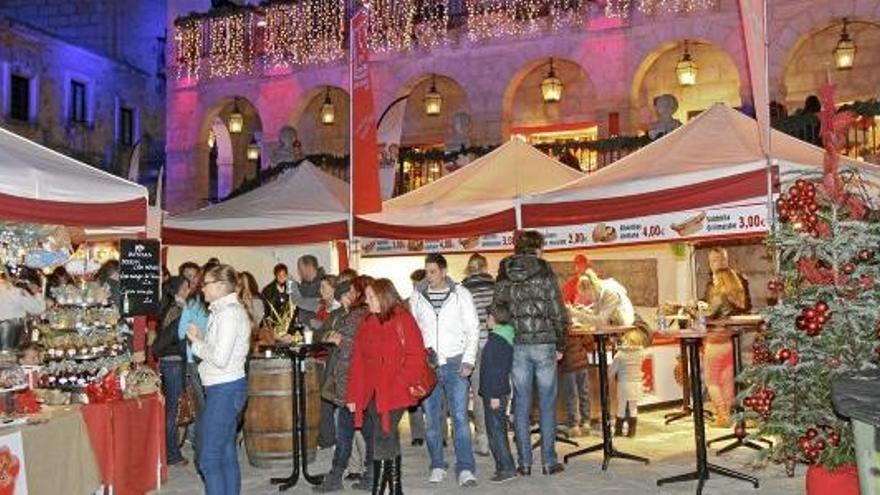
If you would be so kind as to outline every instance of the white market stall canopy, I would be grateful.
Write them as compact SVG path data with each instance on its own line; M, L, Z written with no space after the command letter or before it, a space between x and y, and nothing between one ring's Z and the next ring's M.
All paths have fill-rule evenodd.
M440 179L406 194L383 202L383 212L358 216L355 220L355 235L362 237L393 239L441 239L471 236L510 231L516 228L516 208L520 197L554 188L583 176L583 174L561 163L519 139L512 139L491 152L458 170Z
M142 231L147 219L147 191L144 187L95 168L24 138L0 127L0 218L15 221L88 227L140 227Z
M570 227L566 229L549 229L548 244L552 247L577 247L628 242L645 242L720 235L756 233L767 231L766 204L768 181L767 161L759 145L758 127L755 120L722 104L716 104L685 125L647 146L592 174L556 189L524 198L522 207L523 223L526 228ZM773 183L794 172L805 170L821 172L825 150L772 129L770 154L776 176ZM880 167L843 157L840 168L855 167L871 182L878 182Z
M166 217L162 231L163 243L174 245L209 246L261 246L302 244L342 239L348 237L349 184L322 171L308 161L304 161L294 169L286 171L273 181L254 190L220 203L184 214Z

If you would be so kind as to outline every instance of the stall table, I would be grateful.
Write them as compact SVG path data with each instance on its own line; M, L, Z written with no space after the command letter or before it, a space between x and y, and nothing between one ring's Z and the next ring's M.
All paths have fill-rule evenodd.
M613 445L613 434L611 424L611 415L610 411L608 365L606 351L606 347L609 337L618 336L636 328L631 326L599 327L589 333L595 337L598 356L601 411L601 425L603 439L602 443L581 449L563 456L565 464L570 459L585 454L601 450L603 454L602 471L606 470L611 459L618 458L649 464L649 459L616 450Z
M164 423L164 400L160 394L156 393L135 398L98 404L85 405L81 409L105 486L110 487L115 495L140 494L159 489L162 481L167 475Z
M665 484L697 480L697 495L701 494L705 481L709 479L711 473L745 481L752 483L755 488L759 488L759 482L757 478L708 462L705 434L701 363L700 354L700 348L705 338L710 335L708 331L686 331L667 332L663 335L679 338L685 345L690 366L690 387L695 436L696 458L696 471L661 479L656 482L659 487ZM718 336L725 330L710 333Z
M64 493L81 494L94 493L101 485L101 478L95 455L92 448L84 421L77 406L67 407L45 407L38 417L44 421L19 426L0 429L0 436L21 432L25 458L24 462L27 478L28 492L36 494L60 494Z

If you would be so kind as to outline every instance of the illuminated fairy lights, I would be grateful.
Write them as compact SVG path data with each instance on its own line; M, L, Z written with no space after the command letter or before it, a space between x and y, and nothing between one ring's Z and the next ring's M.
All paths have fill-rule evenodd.
M627 17L635 6L639 12L650 17L667 14L690 14L702 11L711 11L718 10L720 6L720 0L607 0L605 8L605 14L609 17Z
M466 0L467 18L467 37L473 43L498 38L525 37L539 35L549 30L554 31L570 27L585 26L589 15L589 2L585 0Z

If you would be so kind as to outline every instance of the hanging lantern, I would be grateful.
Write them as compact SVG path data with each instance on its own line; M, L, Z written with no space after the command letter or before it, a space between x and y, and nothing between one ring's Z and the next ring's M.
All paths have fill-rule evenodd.
M562 82L555 74L553 66L553 60L551 57L549 71L547 75L541 83L541 90L544 103L555 103L560 101L562 96L564 86Z
M330 88L328 85L326 92L324 100L322 105L320 109L320 120L323 125L333 125L335 122L335 107L330 97Z
M693 60L689 51L689 45L688 40L684 40L684 51L682 57L678 62L676 66L676 73L678 82L680 86L691 86L695 85L697 81L698 67L696 63Z
M209 148L213 148L215 146L216 142L216 136L213 130L209 130L209 132L207 142Z
M441 113L442 105L442 95L437 90L435 76L432 76L431 86L424 98L424 110L426 115L431 116L436 116Z
M229 115L227 125L228 123L228 129L231 134L238 134L242 132L244 125L244 118L238 107L236 97L234 105L234 108L231 114Z
M255 161L259 159L260 155L260 147L257 141L255 136L252 136L252 138L246 149L246 153L247 159L251 161Z
M837 70L848 70L852 68L854 63L854 59L856 51L856 47L847 30L848 22L848 18L843 18L843 26L840 38L833 52L835 64Z

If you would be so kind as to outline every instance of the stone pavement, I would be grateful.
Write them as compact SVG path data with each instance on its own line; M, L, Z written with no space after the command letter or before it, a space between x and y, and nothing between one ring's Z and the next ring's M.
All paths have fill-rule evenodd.
M601 454L594 453L571 460L563 473L552 477L538 475L517 479L501 485L487 482L495 467L490 457L477 457L479 486L471 491L493 495L531 494L540 492L544 495L578 493L631 495L662 494L692 494L696 492L696 481L656 487L656 479L693 470L695 461L694 454L693 425L692 421L680 421L668 426L662 424L663 411L640 415L639 434L635 439L615 439L615 446L620 450L649 457L652 462L648 465L613 458L607 472L601 472ZM795 478L788 478L780 465L753 472L747 465L754 456L753 451L742 448L719 457L710 451L710 462L756 475L760 481L760 488L756 490L748 483L715 476L708 481L703 493L709 495L763 494L792 495L804 493L804 466L799 466ZM426 494L461 493L465 491L457 486L451 475L445 483L435 486L426 484L428 459L425 447L409 447L409 434L404 432L404 492L413 495ZM243 477L242 494L273 494L279 491L268 482L270 477L288 475L291 469L264 470L249 466L242 448L240 455ZM203 492L200 480L191 466L169 469L169 479L159 494L194 494ZM317 460L310 467L310 472L318 473L327 471L332 450L318 452ZM600 433L594 431L590 436L576 439L583 447L601 441ZM313 493L302 479L289 493ZM711 438L724 434L726 430L707 428L707 436ZM560 444L558 451L560 457L575 448ZM447 462L455 463L451 445L447 450ZM541 458L536 450L535 463ZM367 493L347 490L343 493ZM191 450L184 453L191 460Z

